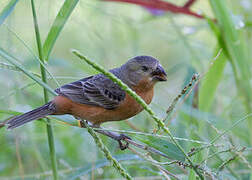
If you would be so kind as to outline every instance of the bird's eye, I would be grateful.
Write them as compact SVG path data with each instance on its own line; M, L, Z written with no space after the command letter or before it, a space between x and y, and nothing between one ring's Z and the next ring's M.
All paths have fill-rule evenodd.
M142 71L146 72L147 70L148 72L148 67L146 66L142 66Z

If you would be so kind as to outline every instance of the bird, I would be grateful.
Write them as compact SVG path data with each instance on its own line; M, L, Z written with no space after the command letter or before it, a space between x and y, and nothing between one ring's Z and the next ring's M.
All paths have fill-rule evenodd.
M136 115L142 111L143 107L132 97L128 94L117 84L103 74L96 74L62 86L56 89L55 91L58 95L54 97L51 101L42 106L18 116L11 118L6 124L8 129L14 129L34 120L40 119L50 115L59 115L70 114L77 118L85 120L94 127L99 127L103 123L111 121L119 121L127 119ZM151 56L137 56L130 59L120 67L109 70L112 73L143 99L148 104L150 104L153 98L154 92L154 85L158 82L167 80L167 75L164 69L158 60ZM115 135L115 133L98 130L97 131L106 135L114 139L118 140L121 149L126 148L121 146L120 140L128 138L125 134Z

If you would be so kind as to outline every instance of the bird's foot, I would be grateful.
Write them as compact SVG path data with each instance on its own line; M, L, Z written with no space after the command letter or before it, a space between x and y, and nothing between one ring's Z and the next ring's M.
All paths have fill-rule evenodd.
M126 140L128 139L130 140L132 139L128 136L124 134L119 134L114 132L106 131L105 131L101 129L97 130L94 130L97 132L105 135L117 141L118 141L119 145L119 148L122 150L124 150L128 148L129 144ZM79 127L86 128L85 123L83 121L85 120L80 120L78 121ZM86 123L89 123L87 124L94 128L98 128L100 126L96 126L92 124L90 124L87 120ZM127 142L125 143L121 142L123 141Z
M124 134L119 134L114 132L102 130L103 129L98 129L100 130L94 130L97 132L107 136L115 140L119 143L119 146L121 150L124 150L128 148L129 144L126 140L128 140L126 139L130 140L132 139L128 136ZM125 141L126 142L125 144L121 141Z
M125 144L123 143L122 142L123 139L125 141L127 139L131 140L132 139L128 136L124 134L120 134L117 138L116 140L118 141L120 149L123 150L127 149L129 145L129 142L128 144L127 140Z

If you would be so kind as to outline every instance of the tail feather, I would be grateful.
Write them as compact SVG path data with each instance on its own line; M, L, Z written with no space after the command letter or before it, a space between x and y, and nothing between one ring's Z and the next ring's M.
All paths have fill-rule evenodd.
M51 102L48 103L38 108L23 114L15 117L11 119L6 123L8 127L6 128L9 129L13 129L31 121L36 120L42 118L46 116L54 113L56 109L55 110L55 105Z

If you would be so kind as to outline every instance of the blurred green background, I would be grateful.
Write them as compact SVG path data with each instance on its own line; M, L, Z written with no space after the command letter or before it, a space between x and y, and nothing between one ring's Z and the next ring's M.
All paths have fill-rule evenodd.
M176 107L169 121L169 127L174 136L187 139L179 142L187 152L204 144L189 141L189 139L197 140L208 143L240 119L251 113L250 86L252 31L251 25L252 19L252 0L226 0L224 9L228 12L227 17L216 1L196 1L190 9L195 12L204 14L211 19L217 19L217 23L210 26L207 20L181 14L165 13L159 16L154 15L144 8L137 5L88 0L80 0L67 21L55 44L46 67L61 85L93 74L98 72L69 52L72 48L77 49L91 59L101 65L106 69L117 67L136 55L150 55L159 59L168 74L168 81L157 85L155 89L155 96L150 106L159 118L164 118L168 107L172 101L189 81L193 74L197 72L201 75L198 86L194 86L187 99L183 97ZM0 129L0 179L52 179L50 158L45 125L44 121L36 121L9 132L4 128ZM106 161L91 137L86 130L52 121L53 126L58 167L59 179L107 179L122 178L118 172ZM251 179L252 163L252 132L251 119L246 119L230 130L215 143L216 147L212 145L191 158L197 164L214 153L229 150L223 153L218 153L200 165L214 177L208 176L208 178L233 179ZM15 8L0 27L0 47L20 60L21 64L29 71L40 74L39 63L37 59L37 46L30 0L18 1ZM25 112L43 104L43 89L22 73L8 68L3 64L9 64L6 59L0 56L0 111L0 122L12 116L10 111ZM106 137L100 136L108 147L111 153L119 158L123 158L122 165L134 178L145 179L165 179L164 175L152 163L145 161L128 150L122 151L118 148L118 143ZM45 39L60 8L64 2L53 0L36 0L35 3L42 43ZM145 111L127 121L105 123L103 127L119 130L136 131L151 133L156 126L155 122ZM163 165L166 169L181 179L195 179L196 175L188 168L184 169L177 165ZM0 13L6 6L10 0L0 0ZM168 1L182 7L186 0ZM55 89L58 85L49 78L48 85ZM156 156L152 157L158 161L165 162L169 160ZM221 165L235 156L235 161L229 161L221 170ZM74 119L70 116L61 116L60 119ZM243 152L238 151L243 147L247 147ZM233 29L228 28L228 24L232 24ZM134 138L134 133L128 135Z

